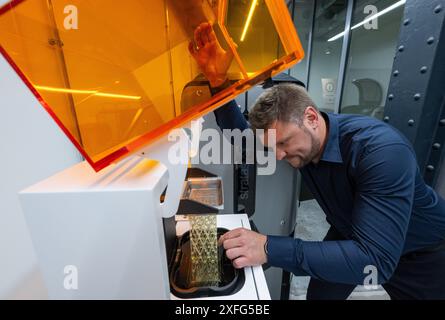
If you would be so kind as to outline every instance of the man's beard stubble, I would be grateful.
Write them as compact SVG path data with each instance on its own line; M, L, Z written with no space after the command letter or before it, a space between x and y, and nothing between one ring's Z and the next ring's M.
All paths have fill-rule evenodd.
M309 129L308 129L303 125L302 124L302 128L305 133L310 137L311 144L311 148L309 154L303 158L299 157L302 160L298 168L302 168L308 164L313 160L314 160L320 151L321 144L319 140L317 140L315 136L311 133Z

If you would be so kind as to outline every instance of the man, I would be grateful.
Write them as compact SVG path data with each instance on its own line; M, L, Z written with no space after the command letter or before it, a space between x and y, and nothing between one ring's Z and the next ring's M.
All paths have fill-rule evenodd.
M287 237L267 236L245 229L232 230L221 237L220 241L226 250L226 254L237 268L266 263L292 272L296 275L311 276L307 299L346 299L357 285L363 284L369 273L375 273L378 284L382 284L392 299L445 299L445 201L423 182L411 144L398 131L381 121L363 116L327 114L319 111L304 89L291 84L281 84L266 90L259 98L249 116L252 129L276 130L276 155L278 160L285 159L292 166L299 169L306 183L325 212L331 227L323 242L310 242ZM189 49L215 92L227 86L226 72L232 57L221 48L210 24L204 23L197 28L195 34L195 45L191 44ZM231 102L214 112L221 128L248 128L247 124L235 103Z

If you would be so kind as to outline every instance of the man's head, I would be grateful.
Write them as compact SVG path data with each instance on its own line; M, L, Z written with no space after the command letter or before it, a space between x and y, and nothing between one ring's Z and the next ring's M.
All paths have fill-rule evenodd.
M286 159L294 168L300 168L312 161L318 161L326 132L324 121L315 104L309 96L306 90L302 87L294 84L284 83L275 86L265 91L257 100L254 107L249 115L250 122L253 129L276 130L276 145L275 149L278 160ZM264 135L264 144L268 146L267 134Z

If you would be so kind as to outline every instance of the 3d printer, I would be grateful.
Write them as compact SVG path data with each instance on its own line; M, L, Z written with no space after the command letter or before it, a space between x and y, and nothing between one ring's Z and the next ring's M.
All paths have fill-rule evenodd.
M182 162L173 164L168 160L168 149L173 143L167 138L172 129L187 126L188 122L209 112L260 82L286 69L303 58L304 54L284 0L191 0L177 1L171 0L110 2L105 0L13 0L0 8L0 51L52 118L87 160L23 191L19 195L50 298L62 299L131 298L169 299L174 298L227 297L253 299L269 298L261 266L236 271L222 252L218 252L221 276L218 286L194 287L187 283L190 228L188 214L217 213L224 203L218 192L223 187L217 177L187 177L188 155L183 156ZM231 86L214 96L189 84L200 79L198 68L186 50L195 28L204 21L211 22L224 49L233 51L234 60L229 70ZM218 234L237 227L250 227L247 215L217 215ZM75 270L79 286L70 285L65 270ZM181 143L189 149L187 134L180 130Z

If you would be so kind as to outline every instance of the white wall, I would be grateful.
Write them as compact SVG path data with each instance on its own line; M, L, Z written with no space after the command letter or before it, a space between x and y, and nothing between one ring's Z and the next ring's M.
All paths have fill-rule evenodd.
M1 55L0 56L0 108L1 112L0 137L0 277L0 298L10 298L11 293L25 281L31 273L35 273L36 260L32 244L20 206L17 195L19 191L80 161L80 156L69 141L48 115ZM0 0L0 6L7 1Z

